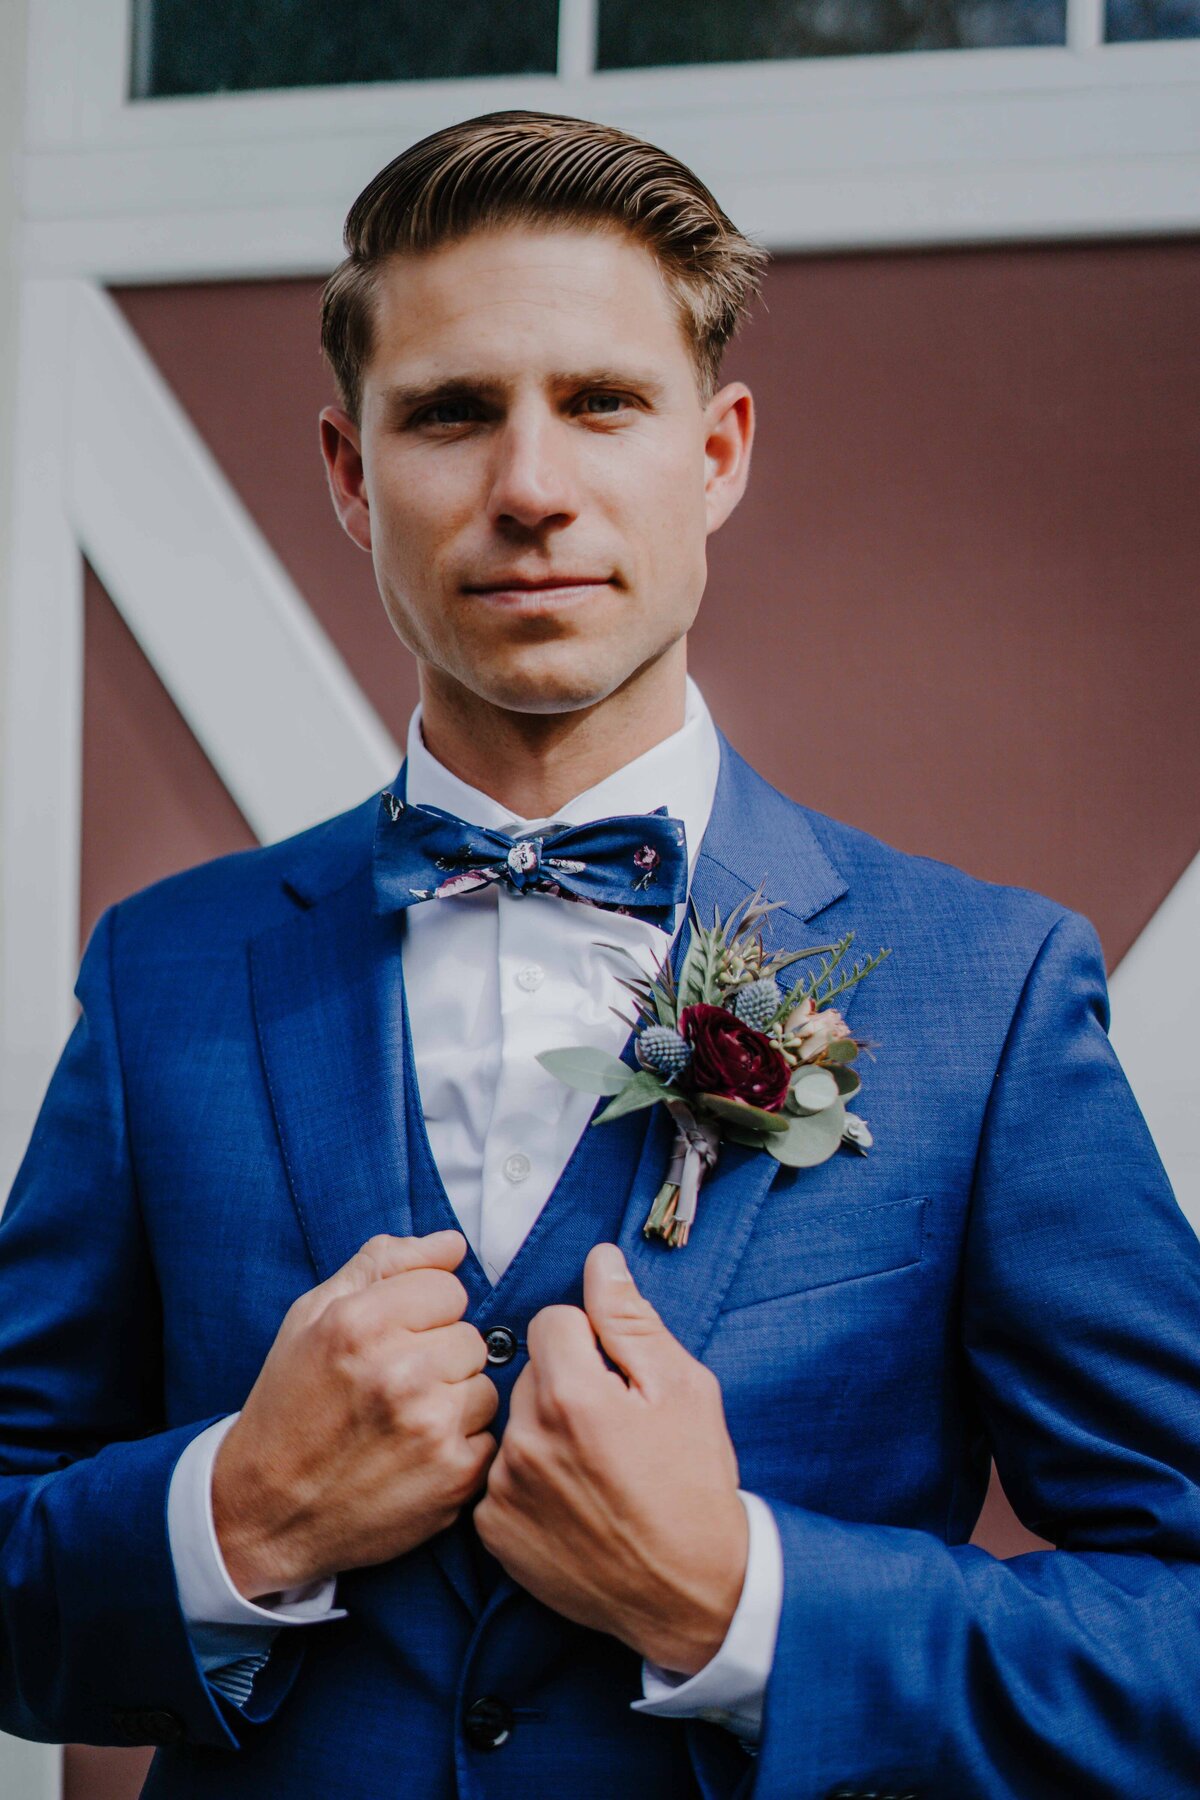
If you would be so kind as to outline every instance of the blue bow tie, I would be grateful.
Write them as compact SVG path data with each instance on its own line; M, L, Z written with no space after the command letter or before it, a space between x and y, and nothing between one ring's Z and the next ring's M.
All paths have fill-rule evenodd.
M639 917L669 932L673 928L676 905L687 898L686 827L663 806L651 813L613 816L578 825L510 837L497 830L471 824L438 808L410 803L386 789L381 796L374 852L376 911L387 912L430 899L442 899L502 882L513 895L541 892Z

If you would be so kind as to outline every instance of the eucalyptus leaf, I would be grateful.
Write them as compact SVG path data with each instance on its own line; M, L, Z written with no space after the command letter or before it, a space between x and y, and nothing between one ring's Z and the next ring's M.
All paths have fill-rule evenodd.
M617 1095L636 1076L629 1066L605 1050L587 1045L545 1051L537 1054L536 1060L553 1075L574 1089L598 1095Z
M826 1064L843 1065L853 1062L858 1054L859 1046L853 1038L835 1040L826 1047L825 1054Z
M790 1116L787 1135L770 1137L765 1148L785 1166L800 1168L815 1166L829 1159L837 1150L841 1142L845 1121L845 1109L839 1099L835 1104L807 1117Z
M722 1138L731 1142L760 1151L764 1147L763 1134L757 1131L749 1131L730 1124L725 1124L722 1128Z
M843 1063L832 1068L831 1072L836 1082L843 1101L849 1101L861 1090L862 1082L856 1071L848 1065Z
M832 1071L810 1065L801 1067L791 1079L791 1100L794 1108L807 1115L814 1115L825 1110L837 1102L839 1095L838 1084Z
M787 1115L758 1108L748 1103L708 1093L699 1096L706 1108L722 1119L759 1131L781 1134L788 1129Z
M649 1071L640 1071L627 1080L624 1085L607 1106L591 1123L596 1124L610 1120L623 1114L649 1106L660 1100L675 1097L674 1092Z

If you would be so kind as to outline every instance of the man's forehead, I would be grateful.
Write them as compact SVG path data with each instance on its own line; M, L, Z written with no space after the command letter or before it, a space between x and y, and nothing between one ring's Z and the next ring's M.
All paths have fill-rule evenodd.
M568 333L667 332L676 324L676 309L653 254L626 233L584 229L568 230L485 230L428 251L393 253L380 266L373 281L375 322L380 337L399 342L419 336L442 335L452 339L478 329L546 335L549 342Z

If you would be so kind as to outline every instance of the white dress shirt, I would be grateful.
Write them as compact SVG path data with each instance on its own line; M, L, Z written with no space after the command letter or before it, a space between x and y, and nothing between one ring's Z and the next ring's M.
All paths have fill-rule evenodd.
M630 1027L610 1009L629 1011L629 994L616 979L629 971L627 959L597 947L597 936L627 947L649 974L687 916L681 902L670 933L645 921L535 892L519 897L498 884L448 899L415 904L406 910L401 955L414 1058L430 1149L457 1219L491 1282L498 1282L555 1187L593 1111L595 1097L567 1087L536 1062L540 1050L584 1041L619 1055ZM278 1628L346 1616L333 1603L337 1577L282 1592L267 1604L245 1600L227 1574L213 1527L210 1476L217 1449L236 1413L192 1439L175 1466L168 1497L168 1532L183 1607L199 1662L215 1687L244 1703ZM774 1518L763 1499L739 1489L749 1523L749 1556L741 1596L721 1649L691 1678L643 1662L643 1695L633 1709L671 1717L699 1716L728 1726L751 1748L760 1732L762 1704L773 1658L783 1591L782 1551ZM558 809L552 818L567 825L666 806L685 826L690 878L714 801L720 750L711 715L695 682L688 676L683 727ZM432 756L423 741L420 704L409 719L405 797L513 835L550 822L513 816L501 803L462 781Z

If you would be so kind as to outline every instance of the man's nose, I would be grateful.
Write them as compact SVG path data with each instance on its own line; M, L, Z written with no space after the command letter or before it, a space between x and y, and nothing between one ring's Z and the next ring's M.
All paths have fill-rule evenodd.
M531 530L548 522L570 520L578 512L578 501L570 451L561 426L552 419L527 417L509 420L497 436L488 513L495 524L514 523Z

